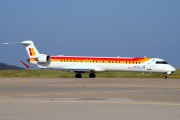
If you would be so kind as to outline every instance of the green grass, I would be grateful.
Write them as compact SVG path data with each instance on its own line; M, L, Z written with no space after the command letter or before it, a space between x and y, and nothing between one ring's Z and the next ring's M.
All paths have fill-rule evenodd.
M47 70L0 70L0 78L74 78L75 74L76 73L67 72L63 71ZM101 73L96 73L96 77L99 78L162 78L163 73L144 73L144 74L141 72L103 72ZM179 79L180 79L180 69L177 69L174 74L168 75L168 78ZM90 76L87 74L83 74L83 78L87 78Z

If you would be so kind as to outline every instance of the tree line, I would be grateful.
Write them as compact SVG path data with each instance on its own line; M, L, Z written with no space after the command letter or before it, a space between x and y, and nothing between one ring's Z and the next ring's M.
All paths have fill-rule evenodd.
M18 67L13 65L9 65L4 63L0 63L0 70L21 70L25 68Z

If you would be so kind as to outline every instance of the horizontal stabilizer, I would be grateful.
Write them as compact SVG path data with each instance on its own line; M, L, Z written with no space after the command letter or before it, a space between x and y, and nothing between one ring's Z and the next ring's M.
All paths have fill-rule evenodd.
M9 43L2 43L5 44L22 44L22 42L11 42Z
M21 60L20 60L23 65L27 68L31 68L31 67Z

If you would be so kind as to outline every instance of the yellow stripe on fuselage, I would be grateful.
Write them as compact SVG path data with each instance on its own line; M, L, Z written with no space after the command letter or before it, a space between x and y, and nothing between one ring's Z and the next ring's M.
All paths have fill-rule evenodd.
M129 59L123 60L124 59L119 59L113 60L115 59L110 59L106 60L108 59L102 60L104 59L98 60L94 59L94 60L90 58L91 59L86 59L88 58L80 60L75 58L74 59L70 59L66 57L62 58L64 57L62 57L58 59L53 59L52 57L51 62L64 62L62 63L67 62L73 62L88 63L106 63L121 64L141 64L145 62L146 62L152 58L143 58L138 60L134 59L131 59L127 60ZM37 62L36 59L37 58L30 58L30 62L33 63Z

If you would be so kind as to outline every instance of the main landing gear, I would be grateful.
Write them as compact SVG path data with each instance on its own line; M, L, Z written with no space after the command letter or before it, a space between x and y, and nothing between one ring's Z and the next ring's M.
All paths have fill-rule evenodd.
M75 76L75 78L82 78L82 74L80 73L76 73ZM95 78L96 77L95 73L90 73L89 76L89 78Z
M80 73L78 73L74 76L77 78L82 78L82 74Z
M89 76L89 78L95 78L96 77L95 73L90 73Z
M164 73L163 76L164 79L167 79L167 73Z

